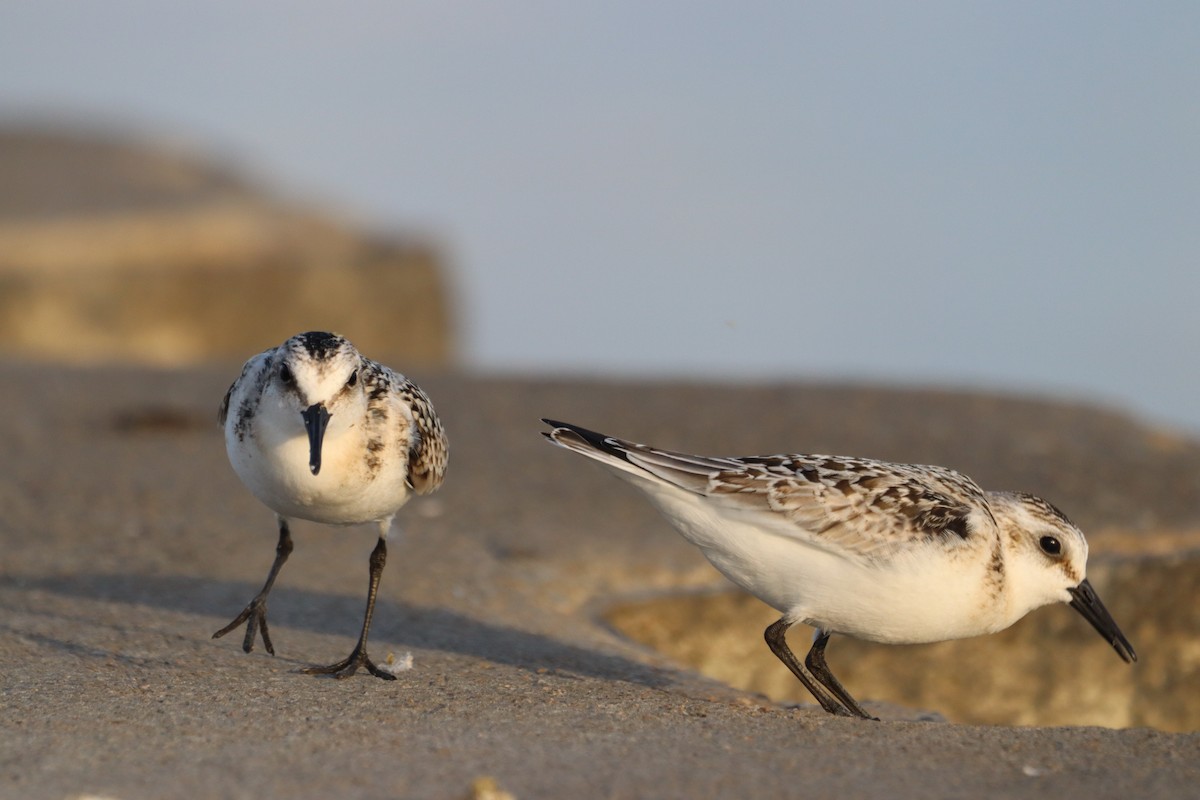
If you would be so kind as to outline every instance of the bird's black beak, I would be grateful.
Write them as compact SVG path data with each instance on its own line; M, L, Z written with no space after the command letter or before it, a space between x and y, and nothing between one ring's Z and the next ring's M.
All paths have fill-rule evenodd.
M328 421L331 416L323 404L318 403L312 405L301 413L308 436L310 447L310 469L313 475L317 475L321 467L322 444Z
M1084 617L1113 647L1121 658L1128 663L1137 662L1137 655L1128 639L1124 636L1090 584L1085 578L1078 586L1068 590L1072 598L1069 604Z

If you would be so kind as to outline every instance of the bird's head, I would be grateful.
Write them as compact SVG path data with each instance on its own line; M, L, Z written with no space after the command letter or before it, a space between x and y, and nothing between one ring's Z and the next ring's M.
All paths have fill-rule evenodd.
M332 418L340 416L351 420L365 402L361 372L363 359L351 343L340 335L324 332L308 332L293 336L277 349L272 365L271 386L281 404L297 412L309 440L309 466L313 475L320 473L322 449L326 431Z
M1019 615L1054 602L1067 602L1086 619L1113 647L1125 662L1137 661L1136 653L1086 578L1088 547L1084 534L1055 506L1037 496L1021 493L989 493L989 498L1008 553L1007 566L1013 601Z

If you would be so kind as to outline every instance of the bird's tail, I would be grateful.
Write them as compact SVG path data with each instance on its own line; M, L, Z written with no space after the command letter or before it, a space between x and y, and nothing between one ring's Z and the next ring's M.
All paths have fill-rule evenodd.
M714 473L736 466L727 459L703 457L663 450L609 436L568 423L547 419L542 420L554 429L543 433L553 443L602 463L627 475L645 480L664 482L692 492L704 494L710 478Z

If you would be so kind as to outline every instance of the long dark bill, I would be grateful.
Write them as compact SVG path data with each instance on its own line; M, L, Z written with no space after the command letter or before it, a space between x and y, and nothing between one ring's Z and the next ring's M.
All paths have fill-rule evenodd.
M1137 656L1131 644L1120 630L1110 614L1086 578L1076 587L1068 590L1072 598L1070 605L1084 617L1112 646L1123 660L1128 663L1137 662Z
M323 404L318 403L307 408L302 414L310 445L310 469L313 475L317 475L321 467L322 444L328 421L331 416Z

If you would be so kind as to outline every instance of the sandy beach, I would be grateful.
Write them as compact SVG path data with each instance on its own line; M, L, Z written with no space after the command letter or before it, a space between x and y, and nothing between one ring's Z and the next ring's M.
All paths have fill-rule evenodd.
M640 440L712 453L833 452L956 466L989 487L1026 489L1050 497L1090 533L1093 559L1138 559L1143 545L1194 559L1200 520L1200 443L1137 424L1120 413L1015 397L825 385L730 386L504 378L445 373L413 376L429 391L449 432L452 462L444 491L408 504L398 519L372 631L372 653L414 661L393 683L362 675L342 681L300 675L297 669L342 658L358 634L372 530L296 526L296 548L270 599L275 656L240 651L240 636L210 639L259 589L274 552L274 517L239 484L227 462L214 415L238 364L175 371L78 369L0 364L0 434L7 463L0 477L0 664L0 796L16 798L378 797L465 798L482 777L519 799L580 797L1180 798L1194 796L1200 777L1200 734L1131 727L962 725L938 721L937 708L904 708L855 692L883 722L831 718L811 703L783 704L728 686L617 632L603 617L616 604L724 586L721 578L629 488L542 442L538 418L548 415ZM1163 611L1126 582L1122 595L1104 597L1144 657L1125 670L1100 641L1085 657L1112 658L1104 681L1156 681L1165 668L1147 631L1184 629L1155 614L1195 615L1194 606ZM1196 704L1195 672L1161 678L1160 694L1130 695L1132 704ZM1070 682L1074 654L1054 661ZM1093 689L1126 696L1124 684Z

